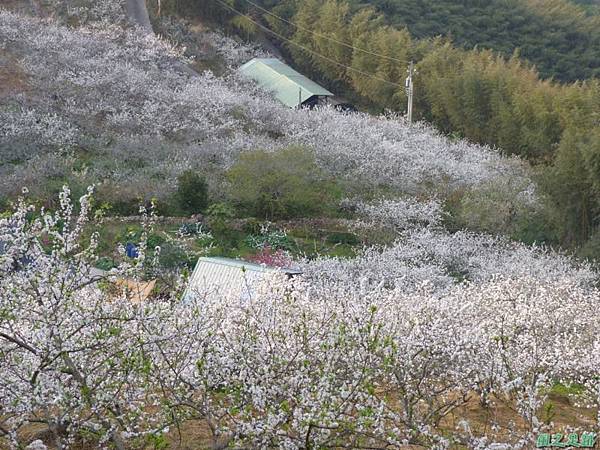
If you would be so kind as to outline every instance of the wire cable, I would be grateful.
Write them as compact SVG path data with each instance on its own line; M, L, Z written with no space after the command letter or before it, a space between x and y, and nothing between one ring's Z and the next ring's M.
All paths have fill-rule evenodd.
M239 11L231 6L220 0L215 0L220 4L237 14L245 18L255 25L279 38L280 39L289 43L305 51L313 54L331 63L373 79L398 87L404 88L404 85L390 81L367 72L343 64L297 43L259 23L247 15Z
M320 38L328 40L351 49L381 58L400 63L406 64L406 61L378 53L352 45L334 38L314 31L290 21L272 12L250 0L243 0L267 14L281 21L291 25L298 29L312 34Z

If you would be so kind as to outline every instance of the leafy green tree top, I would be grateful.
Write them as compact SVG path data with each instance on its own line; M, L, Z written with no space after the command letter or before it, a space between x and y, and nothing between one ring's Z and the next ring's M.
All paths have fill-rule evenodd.
M335 186L327 179L318 165L312 152L302 147L290 147L277 152L255 151L242 154L237 163L228 171L228 178L231 184L231 197L240 208L253 215L270 219L304 216L310 216L325 212L336 195Z
M189 170L182 173L178 178L178 183L176 196L180 207L185 212L189 214L193 214L201 212L208 206L208 186L204 178L194 171Z

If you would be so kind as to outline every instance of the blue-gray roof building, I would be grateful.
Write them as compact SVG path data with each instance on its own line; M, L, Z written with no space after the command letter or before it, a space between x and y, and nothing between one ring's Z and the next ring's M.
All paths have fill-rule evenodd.
M189 280L184 297L184 301L194 296L202 297L208 295L219 293L236 295L243 299L252 297L254 290L254 286L268 275L277 272L283 273L292 276L301 274L301 271L289 268L276 268L234 259L218 257L200 257Z

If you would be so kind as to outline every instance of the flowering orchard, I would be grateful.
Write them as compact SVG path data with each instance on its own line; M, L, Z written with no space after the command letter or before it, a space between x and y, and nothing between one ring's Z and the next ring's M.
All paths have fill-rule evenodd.
M176 177L187 168L205 168L211 184L219 186L224 171L243 153L263 148L274 153L293 144L310 147L327 176L353 183L343 204L359 218L350 224L358 229L387 229L397 238L391 246L364 248L356 258L297 261L305 274L290 280L278 273L266 278L247 301L223 291L180 302L185 279L172 273L172 290L151 301L134 305L114 280L140 277L157 267L145 245L153 217L147 213L138 258L99 276L96 272L99 218L89 189L74 203L64 187L52 210L40 209L24 194L0 220L0 447L37 449L87 446L123 449L159 444L194 420L207 429L207 447L308 449L325 448L395 449L407 444L439 449L460 445L475 449L530 449L538 433L552 433L552 419L545 414L548 398L555 383L578 386L575 403L588 413L585 432L600 426L600 338L598 274L592 267L547 249L467 231L449 233L444 227L444 201L455 193L493 186L501 204L534 210L540 201L524 164L487 148L445 138L424 124L409 127L400 118L338 113L332 109L294 111L283 108L254 86L232 74L193 73L189 53L168 41L124 26L124 8L120 1L76 2L49 0L42 3L51 16L43 20L0 10L0 58L10 58L21 81L12 92L0 91L0 195L15 198L26 183L35 195L45 192L44 180L68 180L80 186L96 183L98 194L147 198L165 196L174 190ZM249 54L224 37L208 35L230 64ZM474 404L487 411L485 427L460 412ZM366 201L362 191L377 193L382 186L394 199ZM498 412L504 404L514 410L508 422Z
M220 78L210 72L194 73L186 64L203 59L202 49L210 44L219 55L229 55L227 61L237 63L261 52L243 47L213 32L202 35L202 48L193 55L171 42L188 43L179 33L158 37L121 27L118 14L110 20L93 21L84 14L81 27L63 26L58 19L63 8L74 15L78 9L55 6L55 20L43 20L0 11L0 52L15 58L25 88L10 93L6 101L12 107L0 109L1 195L17 196L16 185L27 185L42 192L44 178L72 178L83 184L97 184L99 193L121 197L163 198L174 190L176 177L185 169L205 170L212 184L218 184L221 173L235 161L240 152L264 149L275 151L294 145L303 145L314 149L319 163L329 174L355 184L358 190L386 186L399 193L446 196L458 190L470 189L495 180L506 180L499 195L506 201L531 206L536 194L525 166L518 159L504 158L491 149L460 141L452 142L424 124L410 127L399 117L375 117L364 114L345 114L329 109L314 111L292 111L278 104L267 94L229 72ZM70 5L64 1L55 1L57 5ZM105 10L110 2L99 2ZM167 32L177 27L164 26Z
M135 305L118 292L109 294L105 284L117 276L135 277L147 262L143 243L136 264L120 266L98 280L91 271L97 234L82 232L93 225L90 194L83 195L76 214L65 188L56 213L36 209L21 198L11 216L0 220L0 239L4 249L0 257L0 431L2 442L14 448L31 443L26 427L44 425L46 444L65 449L82 440L119 448L137 445L193 419L206 423L214 445L296 449L345 447L396 448L407 443L442 449L458 442L471 448L528 448L537 434L552 427L539 416L551 386L558 381L583 385L578 401L597 410L600 402L599 366L600 332L597 316L600 293L590 285L593 273L555 255L494 243L477 236L451 237L453 251L472 272L472 281L459 282L444 274L444 240L422 231L412 246L401 243L380 253L370 250L354 261L331 260L305 264L307 275L290 280L277 274L265 281L247 302L226 293L205 296L200 291L193 302L179 302L177 288L170 297ZM491 422L499 433L480 434L465 421L456 429L444 426L447 416L474 399L493 411L496 401L511 402L518 428ZM487 269L476 263L478 256L491 262ZM517 254L521 264L511 264L512 255Z

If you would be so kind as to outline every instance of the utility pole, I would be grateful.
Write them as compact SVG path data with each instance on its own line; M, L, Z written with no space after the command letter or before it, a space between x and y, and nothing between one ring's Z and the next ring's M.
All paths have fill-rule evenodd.
M303 88L299 87L298 100L298 110L300 110L302 105L302 89Z
M414 86L413 81L413 76L417 73L414 69L414 64L411 60L408 71L408 76L405 83L406 94L408 99L407 118L409 123L412 123L413 107Z

